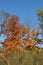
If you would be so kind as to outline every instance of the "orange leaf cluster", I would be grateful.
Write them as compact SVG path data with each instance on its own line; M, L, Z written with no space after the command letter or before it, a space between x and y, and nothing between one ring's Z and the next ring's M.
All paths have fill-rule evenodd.
M12 33L9 37L8 35L4 43L3 44L9 48L11 49L18 50L29 49L27 48L31 49L35 46L34 45L38 43L38 41L33 38L37 38L36 37L38 34L38 30L34 31L34 28L31 33L30 30L30 29L25 26L22 26L22 25L17 22L19 22L19 18L15 15L14 15L10 17L7 22L8 27L6 28L7 32L11 32ZM27 35L27 37L24 36ZM23 35L24 37L25 38L22 37ZM6 32L5 31L5 33L6 33Z

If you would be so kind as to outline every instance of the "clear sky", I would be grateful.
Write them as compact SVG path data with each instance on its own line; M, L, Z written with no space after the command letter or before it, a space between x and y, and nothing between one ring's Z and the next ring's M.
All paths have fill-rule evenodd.
M37 15L37 10L42 9L43 9L43 0L0 0L0 11L4 10L5 11L10 13L11 14L15 14L20 17L21 20L21 22L23 18L28 17L34 17L34 21L32 25L32 26L37 27L37 21L36 23L37 19L36 21L37 16L36 13ZM22 21L21 23L23 23ZM0 22L1 22L1 21L0 20ZM25 22L25 24L26 24L26 23ZM34 24L34 25L33 26L33 24Z
M4 10L12 14L15 14L19 16L19 17L32 16L34 15L35 16L38 9L43 9L43 0L0 0L0 10Z
M9 12L9 13L18 15L19 17L32 16L34 15L35 16L38 9L43 9L43 0L0 0L0 10L3 10Z
M21 20L26 17L34 17L35 20L34 21L36 21L36 16L37 10L42 9L43 9L43 0L0 0L0 11L3 10L10 13L11 14L15 14L20 17ZM33 25L35 23L37 25L37 21L36 23L34 22ZM23 23L23 22L22 21L22 23ZM35 26L34 25L34 27L35 27Z

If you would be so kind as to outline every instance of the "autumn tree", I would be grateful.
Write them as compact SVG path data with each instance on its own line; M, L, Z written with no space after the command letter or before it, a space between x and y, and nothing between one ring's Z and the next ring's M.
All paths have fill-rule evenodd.
M39 33L38 34L38 30L35 31L34 29L31 31L33 32L31 32L29 27L24 26L19 23L20 21L19 17L15 15L12 15L8 17L6 21L5 30L4 29L3 34L5 34L7 36L4 42L1 43L5 46L5 47L9 49L9 48L12 49L17 50L15 49L19 50L28 49L33 49L34 46L40 42L35 38L37 37Z
M42 50L40 47L36 46L36 44L38 44L41 41L42 43L43 41L37 38L38 35L39 35L39 32L38 29L37 30L34 30L33 28L31 32L29 27L26 26L24 26L19 23L20 21L19 17L15 15L11 15L6 19L6 23L4 24L5 27L4 27L4 31L2 33L7 36L6 39L4 40L4 42L0 43L3 44L3 48L0 49L0 58L2 60L1 62L3 62L3 61L9 65L12 65L12 60L14 63L13 64L16 64L15 59L16 59L16 61L18 60L21 60L19 61L20 63L24 64L25 62L24 63L22 63L22 60L24 60L25 61L24 59L26 59L26 62L28 60L28 57L29 57L29 59L30 59L29 62L30 62L31 59L30 59L30 57L33 57L34 60L34 62L32 61L34 65L36 64L36 60L37 60L37 55L35 54L36 51L39 51L40 52ZM27 50L35 50L35 51L32 51L32 54L30 55L31 52L29 51L27 52ZM18 52L17 53L15 52L15 49L16 51L20 51L19 53ZM26 50L26 52L25 51L21 52L22 50ZM27 56L29 52L29 56ZM16 56L16 54L18 55ZM1 65L2 63L0 63ZM24 56L24 55L26 55ZM23 58L25 58L23 59ZM3 30L3 29L2 29ZM19 55L20 54L20 55ZM34 56L33 56L34 55ZM30 57L29 57L30 56ZM38 58L39 58L39 57ZM18 59L19 58L19 59Z

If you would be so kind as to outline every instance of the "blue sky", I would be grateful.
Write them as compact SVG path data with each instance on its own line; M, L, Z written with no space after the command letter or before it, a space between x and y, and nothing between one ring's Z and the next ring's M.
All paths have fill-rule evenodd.
M37 15L37 10L42 9L43 9L43 0L0 0L0 11L4 10L5 11L10 13L11 14L15 14L20 17L21 23L23 23L23 20L25 17L34 18L34 23L33 21L31 25L32 25L33 28L33 24L36 24L37 27L37 23L36 20L37 22L36 18L37 19L36 15L37 17L36 13ZM35 25L34 26L35 28Z
M0 10L3 10L8 12L12 14L16 14L17 15L21 18L28 16L31 17L32 16L36 17L37 10L39 9L43 9L43 0L0 0Z
M11 14L16 14L18 17L19 15L19 17L21 21L21 23L23 23L23 19L26 17L32 18L33 16L34 20L31 25L34 27L37 27L38 26L37 21L37 17L36 13L37 15L37 10L42 9L43 9L43 0L0 0L0 11L4 10L5 12L9 12ZM0 22L1 22L1 21L0 20ZM25 22L25 24L26 24L26 23ZM1 36L1 38L2 38L2 37Z
M43 9L43 0L0 0L0 10L4 10L9 12L10 13L15 14L21 17L29 16L36 15L37 10L39 9Z

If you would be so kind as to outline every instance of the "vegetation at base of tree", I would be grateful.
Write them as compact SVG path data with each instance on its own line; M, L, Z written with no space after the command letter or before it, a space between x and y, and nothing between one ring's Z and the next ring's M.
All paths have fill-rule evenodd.
M8 50L2 53L0 53L0 55L3 57L0 57L0 65L43 65L43 51L39 52L38 51L30 50L18 51L10 50ZM5 58L3 58L4 55ZM6 60L7 58L7 62Z

